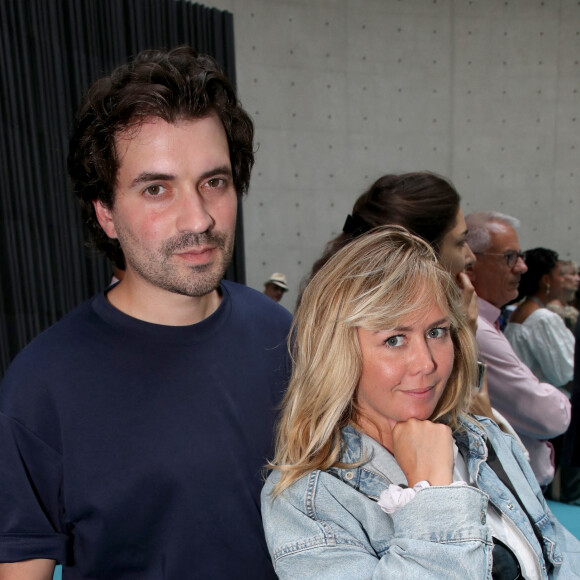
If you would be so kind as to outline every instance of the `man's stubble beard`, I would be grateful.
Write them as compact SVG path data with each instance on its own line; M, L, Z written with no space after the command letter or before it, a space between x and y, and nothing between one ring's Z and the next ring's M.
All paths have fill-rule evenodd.
M165 241L160 250L152 252L136 252L132 251L133 244L129 243L129 238L138 243L129 232L117 231L119 239L124 238L125 243L120 245L126 247L125 256L126 261L139 276L155 286L173 293L191 297L204 297L218 288L230 262L233 254L234 238L233 233L230 237L222 232L208 232L201 234L182 234ZM174 252L183 251L208 244L214 247L215 258L210 264L194 265L188 266L184 260L180 267L171 262Z

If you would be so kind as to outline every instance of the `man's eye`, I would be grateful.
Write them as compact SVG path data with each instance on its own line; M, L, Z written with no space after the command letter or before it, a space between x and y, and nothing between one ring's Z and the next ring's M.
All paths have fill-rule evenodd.
M207 183L209 187L214 188L222 187L225 183L225 180L221 178L216 177L209 180Z
M161 194L164 190L164 188L160 185L156 184L154 185L150 185L143 191L149 195L153 196L157 196Z

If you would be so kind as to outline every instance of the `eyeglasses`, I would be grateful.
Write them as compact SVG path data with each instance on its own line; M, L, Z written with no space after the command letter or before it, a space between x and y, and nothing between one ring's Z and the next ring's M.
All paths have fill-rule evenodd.
M526 258L526 252L518 252L514 250L510 250L504 253L477 252L476 251L475 255L481 255L500 256L505 258L507 266L511 269L515 266L519 259L525 262Z

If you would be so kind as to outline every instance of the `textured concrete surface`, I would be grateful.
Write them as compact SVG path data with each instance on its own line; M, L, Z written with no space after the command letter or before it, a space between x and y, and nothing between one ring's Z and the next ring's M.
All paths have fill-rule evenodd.
M569 0L212 0L204 3L234 13L239 96L255 121L259 146L251 190L244 207L248 285L259 288L273 271L286 273L291 288L281 303L292 310L299 282L323 249L324 243L340 230L355 198L383 173L428 169L444 174L454 182L462 197L464 212L493 208L521 218L520 235L523 249L543 245L559 251L564 258L580 259L580 242L573 232L580 219L580 198L577 185L580 174L580 2Z

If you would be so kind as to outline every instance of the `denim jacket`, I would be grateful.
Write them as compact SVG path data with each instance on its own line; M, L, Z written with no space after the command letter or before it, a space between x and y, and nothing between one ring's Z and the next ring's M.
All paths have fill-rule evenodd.
M332 468L325 472L318 470L302 477L273 500L270 493L280 474L275 471L270 475L262 492L262 511L268 547L279 578L298 579L374 578L379 579L491 579L492 557L492 537L486 523L488 500L521 530L537 555L542 569L542 578L567 579L580 577L580 542L562 527L550 512L528 463L514 439L503 434L492 421L481 417L479 426L470 421L463 421L463 428L453 435L476 486L437 486L422 490L407 504L392 514L385 514L377 504L381 492L392 483L405 487L408 481L391 454L381 460L390 462L389 478L374 470L372 456L360 466L346 469ZM486 463L488 437L492 442L498 457L531 517L535 521L543 539L541 547L527 517L516 500ZM355 463L368 456L358 431L349 425L343 429L342 463Z

